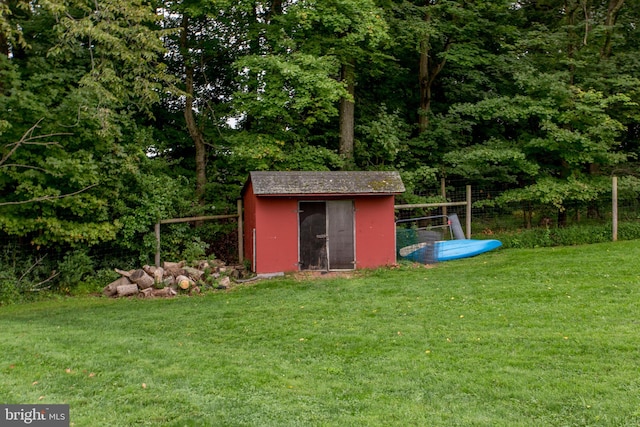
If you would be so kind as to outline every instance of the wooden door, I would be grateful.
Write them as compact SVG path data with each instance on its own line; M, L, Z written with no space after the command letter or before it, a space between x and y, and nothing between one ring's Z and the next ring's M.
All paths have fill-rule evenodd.
M355 267L354 209L352 200L337 200L335 201L304 201L299 203L299 264L301 270L351 270Z
M327 227L326 202L299 202L299 261L301 270L328 270L327 249Z
M355 248L354 225L354 209L352 200L339 200L335 201L327 201L327 227L328 243L328 265L330 270L350 270L355 268Z

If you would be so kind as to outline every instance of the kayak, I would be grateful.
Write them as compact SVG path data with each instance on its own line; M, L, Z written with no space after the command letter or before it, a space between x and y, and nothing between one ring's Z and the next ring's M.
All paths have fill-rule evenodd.
M400 256L409 260L423 263L445 261L475 256L493 250L503 245L499 240L457 239L455 240L440 241L425 243L419 243L401 248L399 252Z

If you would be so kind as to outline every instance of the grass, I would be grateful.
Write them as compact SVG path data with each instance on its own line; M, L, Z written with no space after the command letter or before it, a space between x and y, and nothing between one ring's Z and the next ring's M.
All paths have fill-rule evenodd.
M72 426L376 426L636 426L640 424L640 339L638 335L640 304L640 242L631 241L574 247L500 250L469 259L442 263L432 268L409 266L358 273L355 277L299 281L292 277L260 282L225 292L166 300L115 300L103 298L79 298L0 307L0 403L69 403Z

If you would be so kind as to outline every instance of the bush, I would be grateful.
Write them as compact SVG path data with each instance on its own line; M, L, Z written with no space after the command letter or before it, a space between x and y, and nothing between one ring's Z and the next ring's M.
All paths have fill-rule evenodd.
M619 224L618 230L618 240L633 240L640 239L640 222L626 222Z
M13 242L8 242L0 254L0 305L4 305L33 299L43 284L50 284L53 280L47 280L54 275L55 268L51 260L47 256L47 254L40 254L35 251L26 251L20 250L20 246Z
M608 224L606 225L578 225L560 228L537 228L497 233L491 237L501 241L504 248L528 248L590 244L608 242L612 240L612 226ZM640 239L640 223L634 222L632 223L620 223L618 230L618 240L631 240Z
M58 264L58 270L60 274L59 285L63 291L69 291L83 280L86 276L94 271L93 262L85 250L77 250L68 253L64 256L63 261Z
M108 284L119 278L121 276L112 269L105 269L97 270L94 274L86 277L71 289L72 294L77 295L87 295L100 292Z
M0 277L0 306L19 302L21 300L21 296L14 277Z

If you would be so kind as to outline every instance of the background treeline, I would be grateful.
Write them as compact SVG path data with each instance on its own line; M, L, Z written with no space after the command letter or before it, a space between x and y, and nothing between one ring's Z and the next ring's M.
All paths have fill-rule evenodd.
M0 0L0 230L2 279L18 288L40 268L45 285L70 283L88 272L150 260L154 249L153 226L157 219L233 212L248 170L399 169L408 189L401 202L427 201L430 188L438 188L441 176L501 193L490 202L496 207L517 205L528 215L552 208L555 226L567 224L567 207L579 205L587 214L598 214L593 204L611 191L611 175L619 176L620 197L637 201L640 185L636 164L640 141L640 2L628 0L478 0L474 1L342 0L205 1L91 0ZM188 225L173 227L163 239L163 253L176 256L204 254L228 246L230 225L211 223L194 235ZM54 268L42 258L46 252L64 268Z

